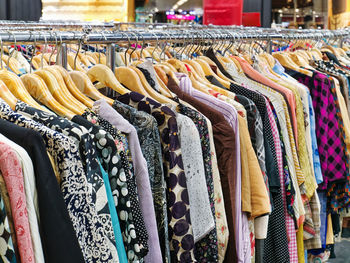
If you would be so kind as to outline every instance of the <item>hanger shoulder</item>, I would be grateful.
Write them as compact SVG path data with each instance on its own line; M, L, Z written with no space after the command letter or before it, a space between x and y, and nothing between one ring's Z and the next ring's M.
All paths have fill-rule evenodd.
M42 69L42 70L35 71L34 75L35 74L42 78L43 80L46 84L50 92L56 100L76 114L77 114L81 115L84 111L84 109L82 109L72 103L72 101L68 99L70 96L64 93L60 87L54 75L50 72Z
M0 80L0 97L5 100L6 103L14 110L16 106L17 100L17 99L11 92L7 87L4 82Z
M85 73L78 71L70 71L69 74L72 80L78 89L84 94L96 100L102 99L106 100L109 104L113 104L113 100L105 96L101 93L95 87L89 78Z
M16 74L6 70L0 70L0 80L4 82L7 87L15 97L28 104L34 107L38 108L42 108L31 96L30 94L26 89L22 81L21 80Z
M61 75L62 76L67 88L73 96L86 106L90 108L94 107L93 106L93 101L85 96L83 93L81 93L79 89L78 89L68 73L63 67L59 66L53 66L53 68L57 70Z
M87 73L88 76L92 82L98 81L102 83L107 87L109 87L121 94L129 93L130 91L122 86L109 67L105 66L107 65L98 64L89 69Z
M58 102L56 100L52 95L49 90L44 81L38 76L34 74L26 74L22 76L21 77L21 81L22 80L26 88L34 98L35 98L43 104L45 105L57 113L61 116L68 117L66 118L72 119L74 115L74 113L67 109Z

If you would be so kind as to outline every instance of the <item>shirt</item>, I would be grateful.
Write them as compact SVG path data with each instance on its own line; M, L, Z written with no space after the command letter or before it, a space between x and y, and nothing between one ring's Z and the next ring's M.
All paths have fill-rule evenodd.
M17 158L16 153L6 144L0 141L0 169L6 184L7 189L11 189L9 191L10 202L13 215L14 223L16 234L19 251L22 262L35 262L35 259L33 250L30 230L28 217L26 203L26 197L24 191L23 192L24 186L23 175L22 170L19 159Z
M144 111L156 118L161 136L161 140L163 148L163 156L165 172L167 180L168 194L168 210L169 217L170 247L172 260L177 260L181 262L194 261L194 243L192 226L190 218L190 211L186 179L184 174L182 157L178 134L178 127L175 114L169 108L158 103L135 92L132 92L118 97L117 99L123 103ZM178 221L182 222L177 224Z
M162 163L162 154L160 137L156 120L153 116L145 112L136 110L134 108L115 100L112 106L118 112L136 128L142 152L147 162L147 165L150 183L152 191L154 205L156 217L158 233L163 257L163 261L170 260L170 253L168 229L168 218L166 196L166 187L164 173Z
M21 146L26 150L33 162L37 193L38 193L39 218L41 229L41 234L45 260L51 262L63 262L80 263L85 262L67 208L62 193L56 180L55 174L51 165L42 136L36 131L18 126L10 122L0 119L0 132L5 136ZM67 254L59 253L66 250ZM61 221L56 219L61 217Z
M237 154L235 146L234 131L224 117L220 112L197 100L182 91L177 85L174 80L170 76L168 83L168 88L173 92L181 99L189 103L193 106L208 118L212 124L215 147L217 155L218 166L220 173L221 184L225 202L224 202L228 225L229 233L234 233L229 235L228 245L224 262L228 262L237 261L236 255L234 230L235 214L235 188L236 190L235 181L236 181L235 156Z
M147 233L144 223L141 210L139 204L136 182L132 172L129 168L129 164L124 150L116 146L118 144L109 132L96 125L102 125L105 121L92 112L86 111L83 115L83 117L77 115L73 117L73 121L87 128L94 137L98 151L101 164L109 176L110 183L120 221L124 241L127 252L128 260L132 261L136 261L145 256L148 252Z
M142 153L136 129L116 111L104 100L100 100L94 103L94 109L99 113L101 117L105 119L120 130L128 135L128 139L134 167L135 178L137 185L140 204L148 235L149 252L146 259L150 262L157 262L162 260L158 235L155 215L152 195L146 161Z
M73 141L62 134L53 131L44 126L21 115L13 112L9 106L5 102L1 101L0 108L0 114L1 118L8 120L19 125L39 131L43 137L49 150L58 166L62 180L61 189L77 235L82 250L86 261L90 262L94 260L111 259L112 257L107 247L106 237L103 228L100 224L94 224L98 221L96 209L92 201L92 194L89 190L87 181L80 158L77 147ZM75 203L80 203L79 207L74 206ZM87 252L92 250L96 252L91 254Z
M323 173L323 183L321 186L322 190L326 188L329 182L345 179L347 173L346 164L346 157L344 151L344 144L341 139L341 135L337 118L337 111L334 100L334 96L331 90L332 84L326 76L317 72L313 72L313 76L309 77L300 73L287 71L300 82L304 84L310 88L310 92L313 100L313 105L315 110L316 128L316 133L318 141L318 148L320 157L322 173Z
M239 131L238 126L237 113L236 109L229 104L225 102L219 100L209 95L203 93L193 88L190 80L187 75L183 74L175 73L180 82L179 88L183 90L186 93L192 96L200 101L205 103L211 107L215 109L220 111L233 129L235 133L235 137L234 137L238 153L240 150L240 142ZM250 235L246 232L242 229L249 229L246 225L247 222L242 220L241 199L241 165L240 154L235 155L236 169L236 185L235 198L236 202L235 206L235 210L236 215L241 215L236 217L235 222L235 230L236 240L242 240L244 235ZM240 243L241 242L236 242L236 246L237 254L239 262L243 262L244 255L243 248Z
M252 80L242 75L235 71L233 67L227 68L232 75L242 83L248 86L247 87L256 91L267 97L268 97L269 101L273 106L277 115L280 126L280 135L282 135L282 139L285 151L286 151L286 156L290 178L293 183L295 192L295 202L293 203L293 207L294 213L289 212L295 215L296 219L301 219L298 221L302 222L305 212L303 208L303 203L298 185L299 185L299 181L302 182L304 177L299 165L298 155L297 154L294 137L289 115L288 108L284 99L282 95L266 86ZM286 187L291 184L286 182Z
M38 222L39 215L37 195L36 184L35 180L33 163L28 154L23 148L10 140L1 134L0 135L0 141L10 146L15 153L21 165L23 176L24 187L26 198L26 204L29 224L32 241L35 260L35 262L44 262L44 257Z
M206 236L215 226L213 216L210 208L208 192L205 179L203 159L199 135L195 125L190 118L178 113L177 112L176 117L178 124L180 137L180 141L183 158L184 168L189 195L189 199L191 206L191 221L193 225L194 243L200 242L202 238Z
M92 186L92 191L93 201L96 205L97 211L101 225L103 226L105 232L108 237L108 245L113 257L117 257L116 240L114 235L110 213L108 206L108 200L101 172L98 164L96 150L96 146L87 130L83 127L77 125L65 119L29 106L26 103L18 101L16 105L16 111L48 127L67 136L73 140L79 149L87 180ZM113 259L117 261L117 258Z
M273 69L276 73L281 74L289 80L294 82L298 85L302 85L302 86L306 91L308 99L309 118L310 122L311 146L312 144L312 156L314 172L317 183L319 184L323 182L320 160L318 149L316 134L315 119L315 115L311 97L309 89L304 85L300 83L289 75L284 73L285 70L276 59L274 68ZM291 70L289 70L289 72L294 72Z
M208 120L200 113L188 105L187 106L181 101L178 105L179 112L190 118L195 124L199 134L203 160L205 175L205 177L211 210L213 216L215 227L206 237L202 238L201 242L197 242L195 245L195 256L198 261L206 260L210 262L218 262L222 256L222 261L225 254L224 246L225 238L224 232L227 232L227 224L224 207L222 201L222 197L221 182L217 187L213 181L216 179L213 171L216 161L215 147L213 153L211 153L211 146L210 141L213 139L209 132L209 127L212 132L209 119ZM212 155L215 159L212 160Z

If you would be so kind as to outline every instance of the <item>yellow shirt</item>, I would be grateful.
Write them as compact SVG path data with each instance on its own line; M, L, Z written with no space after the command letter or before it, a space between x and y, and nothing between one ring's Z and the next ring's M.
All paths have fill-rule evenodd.
M306 196L310 199L317 188L317 184L316 179L312 171L311 167L311 163L309 159L309 154L307 149L305 128L303 108L300 95L295 87L292 86L288 83L280 80L276 78L270 78L270 79L292 91L295 97L296 105L297 127L297 132L298 140L297 150L300 164L300 168L302 169L305 179L304 184L306 192Z

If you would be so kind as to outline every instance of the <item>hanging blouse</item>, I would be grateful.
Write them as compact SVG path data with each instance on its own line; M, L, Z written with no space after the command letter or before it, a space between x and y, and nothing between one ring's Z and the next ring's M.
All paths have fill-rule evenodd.
M170 246L172 259L182 262L188 262L195 261L194 254L194 243L193 234L190 217L190 208L189 204L186 180L183 169L183 165L179 140L178 135L178 129L175 114L167 107L163 106L155 101L135 92L132 92L118 97L117 99L123 103L129 105L153 115L156 119L160 130L162 146L163 146L164 166L168 189L169 229Z
M244 106L247 114L247 119L249 131L250 138L254 149L259 161L260 167L262 171L266 187L269 193L268 178L266 174L265 153L264 139L263 128L263 123L260 115L254 102L244 96L234 94L235 100ZM215 85L223 88L219 82L212 76L205 76L211 83Z
M191 221L193 225L193 230L195 243L199 242L204 237L215 227L213 216L210 209L209 199L207 187L205 182L205 178L199 134L192 120L181 114L176 113L176 119L177 119L180 137L180 141L182 152L184 167L189 195L189 201L194 205L191 205Z
M140 202L140 205L147 230L149 251L145 260L148 262L158 262L162 260L159 241L158 237L156 221L151 189L146 161L142 153L141 148L136 129L116 111L104 100L100 100L94 103L94 109L100 116L126 134L128 138L132 160L134 167L135 177L137 185Z
M0 141L6 144L12 148L21 164L23 176L24 188L25 193L26 197L26 204L28 216L30 231L32 240L34 256L35 256L35 262L45 262L44 257L41 238L40 236L38 220L39 216L38 204L36 186L33 163L28 154L23 148L7 138L0 133Z
M80 263L85 262L83 256L73 225L64 200L62 192L57 182L53 168L47 153L47 149L40 133L28 128L24 128L4 120L0 118L0 133L24 148L26 150L34 164L34 173L36 181L36 188L38 195L39 217L43 247L45 251L45 260L50 262L57 263L65 262L74 263ZM64 250L66 254L59 253ZM60 218L63 220L56 220ZM5 203L6 210L7 208Z
M24 185L22 169L19 161L14 151L6 144L0 141L0 169L6 184L8 191L10 199L11 208L13 215L14 224L16 233L17 242L21 260L21 262L35 262L35 260L32 243L26 204L26 197L24 191Z
M219 249L218 244L224 244L225 242L225 236L226 235L222 234L223 228L227 228L227 223L218 223L222 221L221 212L222 209L218 209L219 204L215 201L215 192L214 187L211 155L211 151L209 133L207 122L204 116L195 110L189 107L186 107L183 103L179 103L178 108L179 112L190 118L196 126L199 133L201 143L207 187L211 209L214 219L216 229L214 229L205 237L199 242L195 243L195 255L196 259L200 262L218 262L218 257ZM221 255L223 258L225 254L223 250L223 246L221 245ZM220 184L220 192L217 188L217 194L222 195L221 186ZM223 208L223 212L225 207L220 207Z
M218 245L222 248L221 253L222 253L226 250L225 258L224 262L237 261L235 245L235 235L230 234L234 232L235 210L234 208L235 204L235 192L234 194L236 174L234 158L236 153L235 140L233 140L234 132L233 130L220 112L195 99L181 90L173 79L169 76L168 88L177 95L180 99L185 101L193 106L208 118L209 118L212 124L213 137L215 141L215 150L217 154L217 161L221 182L223 195L228 229L223 227L221 230L222 235L229 235L225 242ZM218 199L218 203L224 202L222 200Z
M86 111L83 115L83 117L76 115L72 120L77 123L86 127L94 136L97 147L99 150L99 157L102 161L102 165L110 177L110 181L117 210L119 217L125 245L126 246L127 254L129 260L138 260L147 254L149 248L142 245L147 242L147 232L143 220L139 204L135 180L130 171L128 161L124 152L123 158L119 151L111 134L98 126L99 123L96 116L91 111Z
M156 214L157 226L161 249L163 256L163 261L170 260L170 253L168 227L168 219L166 197L166 187L162 161L162 153L159 133L156 120L153 116L145 112L136 110L134 108L115 100L112 107L135 127L137 131L142 152L147 162L148 173L152 190L153 200Z
M108 204L107 194L105 188L101 171L97 159L96 146L90 135L86 129L71 122L66 119L53 115L53 114L41 111L30 106L23 102L18 102L16 105L16 111L19 113L29 117L35 121L41 123L47 127L50 128L67 136L73 140L79 148L80 155L82 159L85 172L88 181L92 186L93 201L96 205L97 212L99 217L99 221L104 228L104 230L108 237L108 246L114 259L117 260L117 256L116 241L112 225L112 222Z
M296 72L286 71L289 73L299 81L309 87L313 100L313 104L316 116L316 133L318 141L318 146L320 157L322 170L324 178L324 182L321 186L321 189L325 189L329 182L345 179L347 174L348 174L346 166L346 157L344 153L344 142L342 142L337 115L337 109L335 103L335 98L332 91L332 84L326 76L318 72L314 72L312 77L309 77L303 74Z
M110 260L112 256L107 246L106 235L102 226L95 224L98 220L96 208L92 201L92 194L89 188L80 158L77 147L73 141L62 134L53 131L42 125L19 114L13 112L9 106L5 102L1 101L0 108L0 117L23 127L31 128L41 133L46 144L48 150L54 158L60 172L62 180L61 188L75 231L86 261L91 262L95 260L100 260L104 262ZM79 206L74 205L79 203ZM89 251L95 251L92 253Z

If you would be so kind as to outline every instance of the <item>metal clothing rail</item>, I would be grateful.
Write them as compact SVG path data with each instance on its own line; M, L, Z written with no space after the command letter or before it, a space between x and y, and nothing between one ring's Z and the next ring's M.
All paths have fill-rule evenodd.
M285 40L283 41L305 39L315 40L328 39L339 40L341 46L344 39L350 38L350 30L302 30L280 29L271 29L251 27L231 26L200 26L194 25L183 27L166 28L167 30L156 28L147 28L124 31L102 31L98 32L81 30L82 31L60 31L56 30L46 31L16 31L2 30L0 20L0 45L6 45L19 43L24 44L55 44L60 46L62 66L66 66L67 44L107 44L108 64L113 68L115 57L115 44L127 43L131 48L131 44L140 43L144 44L154 42L191 44L203 44L212 45L218 41L222 43L226 42L247 41L266 41L267 51L271 51L271 45L272 41ZM23 26L39 25L42 26L46 24L40 22L35 24L20 22ZM3 24L9 25L11 23L6 20ZM68 22L64 24L70 25Z
M159 30L136 31L109 31L93 32L71 31L12 31L2 30L0 26L0 41L5 44L11 44L18 42L25 44L33 44L34 42L38 44L50 44L65 43L70 44L79 42L83 43L100 44L108 44L120 42L151 41L170 41L174 42L216 40L236 41L237 40L281 40L312 39L316 40L324 38L331 39L338 39L350 36L350 31L333 31L329 30L321 31L289 31L269 31L249 28L242 30L232 30L219 28L211 29L180 29L163 31Z

